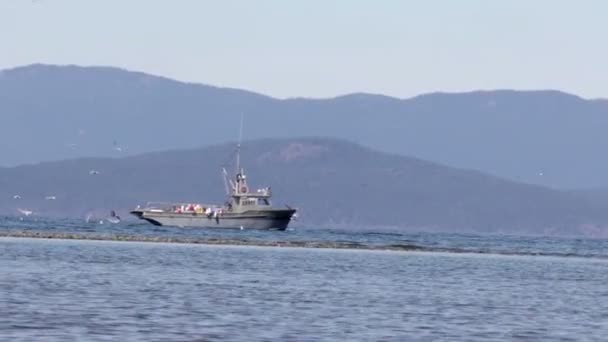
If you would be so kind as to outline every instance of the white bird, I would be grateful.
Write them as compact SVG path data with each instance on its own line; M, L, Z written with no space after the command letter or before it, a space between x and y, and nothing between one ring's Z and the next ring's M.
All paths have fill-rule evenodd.
M45 200L56 200L56 196L52 195L48 196L47 197L46 195Z
M112 148L118 152L122 152L123 151L123 147L119 146L117 143L117 141L113 141L113 145L114 147Z
M14 195L13 198L14 199L21 199L21 196L17 194L18 195Z
M90 170L89 173L91 175L95 175L100 174L100 172L96 170Z
M17 210L22 214L26 216L31 216L29 215L33 214L33 211L25 209L22 209L18 208Z

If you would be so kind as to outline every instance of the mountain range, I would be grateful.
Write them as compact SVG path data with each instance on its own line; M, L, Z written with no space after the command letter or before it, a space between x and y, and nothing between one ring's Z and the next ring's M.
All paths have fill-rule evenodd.
M457 168L472 169L520 183L536 184L558 189L608 188L608 160L603 158L608 139L608 100L587 99L557 91L519 91L507 90L428 94L406 99L370 94L353 94L325 99L278 99L247 91L181 82L161 77L109 67L58 66L37 64L0 71L0 165L8 166L84 157L118 157L171 149L195 148L236 140L241 115L245 117L244 135L247 139L288 138L303 136L333 137L365 145L379 151L417 158Z
M501 179L478 171L454 168L414 158L381 152L353 143L327 138L295 138L289 139L266 139L243 142L242 162L248 172L251 187L272 186L275 206L287 205L299 208L300 220L296 225L342 227L350 229L390 229L402 231L445 231L561 235L608 236L608 202L601 196L583 192L559 190ZM226 197L220 171L221 166L234 171L235 142L195 149L154 152L119 158L82 158L0 168L0 213L14 216L19 208L33 210L34 215L84 217L91 214L99 216L115 209L124 218L130 209L150 201L201 203L222 203Z

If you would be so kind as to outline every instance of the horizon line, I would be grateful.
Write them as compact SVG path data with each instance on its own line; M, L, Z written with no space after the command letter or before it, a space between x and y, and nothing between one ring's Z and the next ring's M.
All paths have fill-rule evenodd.
M608 97L584 97L575 93L553 88L537 89L518 89L512 88L476 89L456 91L449 91L439 90L431 92L420 93L409 97L401 97L379 93L362 91L355 91L332 96L320 97L297 96L287 97L281 97L267 94L259 91L231 86L222 86L200 81L192 81L184 80L146 71L138 70L119 66L107 65L89 65L69 63L67 64L55 64L49 63L38 62L32 63L0 68L0 75L5 72L9 72L39 66L45 67L68 68L93 69L110 69L164 79L175 82L186 84L210 87L221 89L241 91L281 101L300 100L310 100L317 101L330 100L363 95L382 97L402 101L410 100L431 95L450 95L501 92L520 92L524 93L541 92L552 92L575 97L587 101L608 101Z

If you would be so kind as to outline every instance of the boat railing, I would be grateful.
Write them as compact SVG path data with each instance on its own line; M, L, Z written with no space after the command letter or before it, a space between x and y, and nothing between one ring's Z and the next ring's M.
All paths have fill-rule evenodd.
M182 211L186 212L191 211L204 211L208 208L214 209L222 207L217 205L211 204L207 204L191 202L186 203L174 202L147 202L144 209L149 211L170 212Z
M147 202L145 205L145 209L168 209L175 205L179 205L177 203L165 202Z

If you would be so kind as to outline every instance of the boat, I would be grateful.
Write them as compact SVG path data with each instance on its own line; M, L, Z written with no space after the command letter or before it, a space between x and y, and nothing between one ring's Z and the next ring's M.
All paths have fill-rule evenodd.
M240 167L240 141L236 153L236 173L232 179L228 175L227 169L221 168L228 199L223 205L192 203L148 203L143 208L139 206L129 213L152 224L160 226L173 226L187 228L222 228L245 229L262 229L285 230L290 222L295 217L296 209L290 207L280 208L273 207L271 201L272 193L270 187L253 190L249 187L244 169Z

